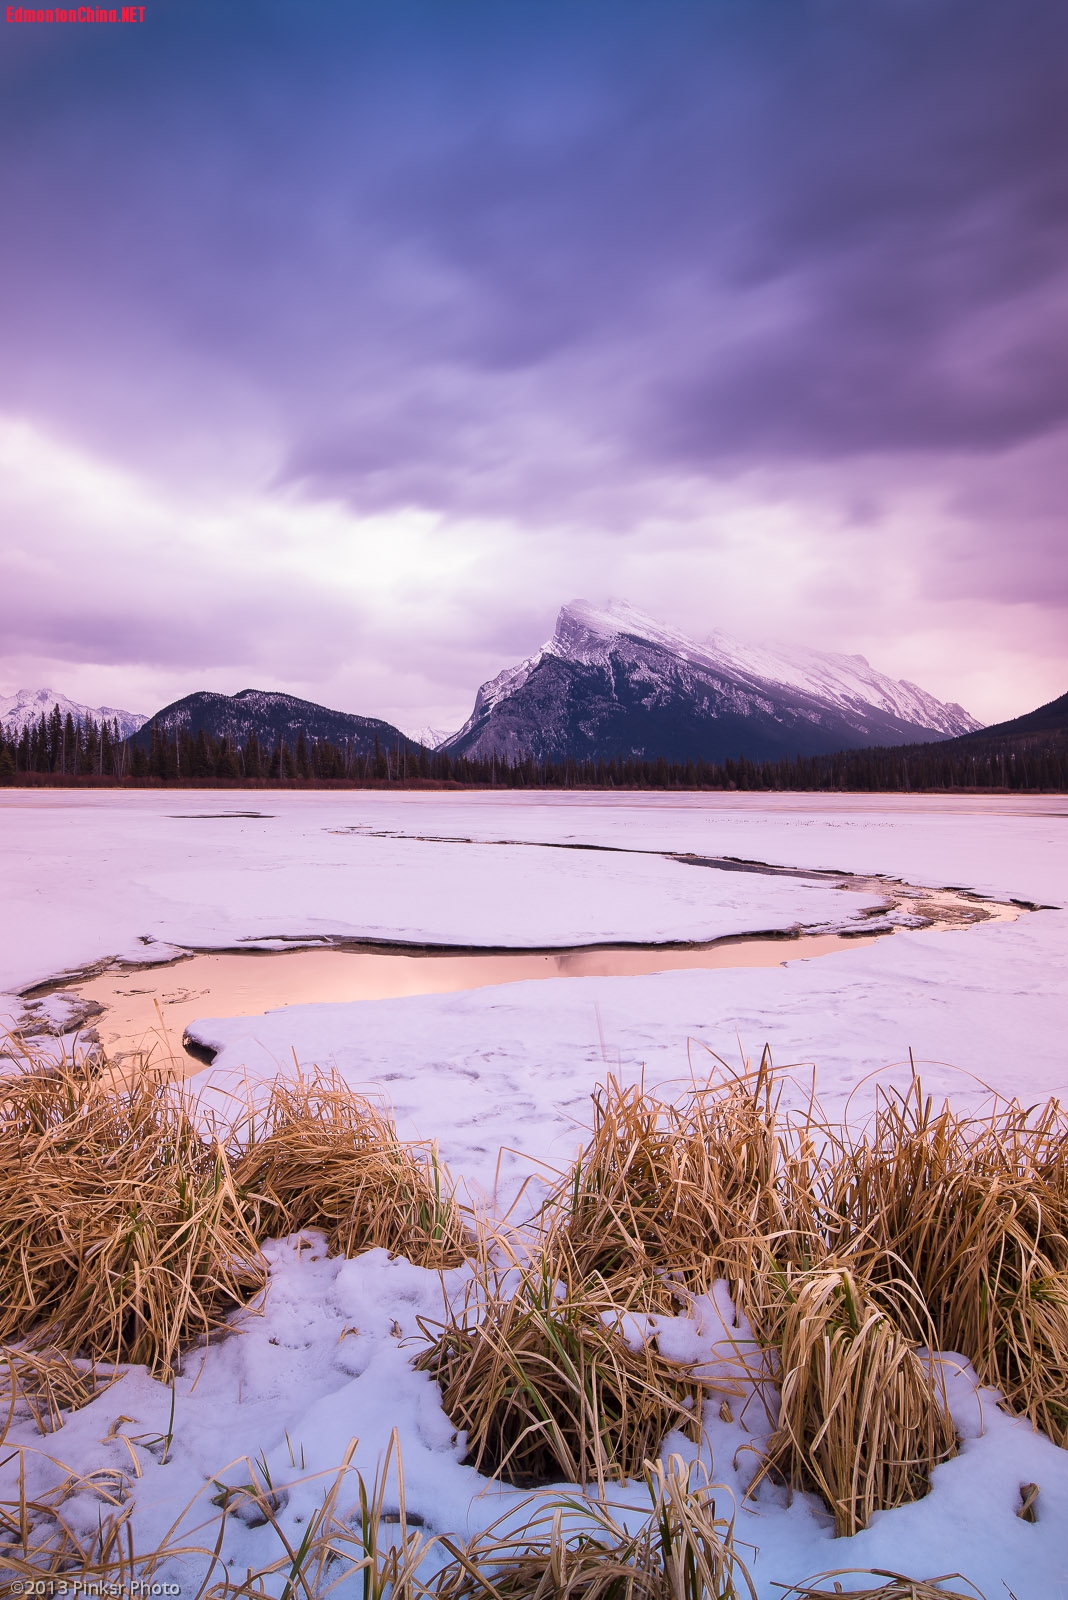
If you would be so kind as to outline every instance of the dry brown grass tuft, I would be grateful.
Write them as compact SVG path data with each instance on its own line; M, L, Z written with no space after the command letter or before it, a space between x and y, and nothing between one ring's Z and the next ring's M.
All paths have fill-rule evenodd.
M142 1362L158 1374L172 1367L183 1344L223 1329L228 1313L267 1281L257 1246L245 1220L224 1150L198 1130L191 1105L174 1089L147 1075L123 1086L102 1086L76 1067L23 1073L4 1082L0 1125L0 1341L27 1340L110 1362Z
M258 1237L294 1232L307 1226L325 1229L331 1251L350 1255L381 1246L424 1267L445 1268L458 1265L471 1248L448 1175L434 1149L401 1142L388 1116L335 1077L277 1079L263 1114L248 1126L245 1152L236 1160L235 1175Z
M35 1351L16 1346L0 1347L0 1412L7 1411L0 1429L0 1443L5 1438L17 1410L28 1412L40 1434L50 1433L63 1424L63 1412L76 1410L87 1404L114 1381L116 1374L109 1370L100 1371L94 1362L77 1362L58 1351Z
M61 1593L60 1583L71 1585L77 1580L114 1583L123 1591L137 1573L129 1517L132 1508L128 1480L121 1473L105 1470L83 1475L64 1471L65 1477L52 1491L36 1499L26 1493L24 1455L19 1451L19 1499L0 1503L0 1595L38 1592ZM98 1504L97 1526L91 1535L76 1533L65 1518L64 1503L76 1496L93 1498ZM31 1590L30 1582L47 1585L40 1591Z
M611 1515L604 1503L579 1498L550 1505L519 1531L501 1536L494 1527L459 1550L443 1539L456 1558L433 1582L434 1600L737 1600L743 1593L756 1600L751 1580L734 1548L732 1524L717 1517L710 1489L692 1487L684 1464L674 1456L667 1465L646 1463L646 1477L653 1505L649 1519L637 1533L629 1533Z
M688 1367L662 1357L653 1340L636 1336L636 1325L598 1281L563 1283L556 1276L558 1262L544 1255L503 1281L485 1268L461 1312L442 1324L423 1328L433 1342L415 1363L435 1376L442 1390L444 1408L457 1428L467 1431L467 1463L522 1487L559 1481L602 1483L610 1473L621 1479L639 1474L669 1429L679 1427L694 1439L700 1439L702 1387Z
M253 1481L234 1493L235 1501L222 1496L223 1519L235 1508L250 1526L271 1526L281 1553L266 1565L239 1576L217 1559L222 1542L217 1542L212 1565L222 1575L209 1585L206 1579L197 1593L197 1600L260 1600L280 1587L283 1600L320 1600L329 1594L360 1595L366 1600L424 1600L428 1590L417 1574L426 1554L437 1541L409 1523L406 1512L404 1478L398 1437L395 1430L377 1475L370 1488L351 1464L357 1441L352 1440L344 1459L329 1483L322 1502L303 1527L299 1543L293 1543L279 1520L279 1496L264 1482L252 1461L244 1461ZM396 1490L390 1491L391 1464L396 1478ZM397 1509L387 1508L387 1501L396 1501Z
M196 1544L181 1536L201 1496L184 1506L156 1550L136 1552L130 1524L131 1486L121 1473L70 1474L56 1461L63 1478L44 1498L0 1504L0 1595L31 1592L27 1580L44 1581L50 1592L131 1593L164 1570L173 1581L176 1562L186 1576L182 1589L200 1600L256 1600L279 1592L285 1600L322 1600L329 1594L358 1594L369 1600L556 1600L757 1600L752 1582L735 1548L732 1522L718 1517L711 1487L691 1484L691 1472L678 1457L644 1466L652 1507L638 1531L629 1533L604 1500L577 1493L562 1499L539 1497L533 1517L521 1528L502 1533L501 1522L463 1545L425 1530L417 1513L409 1517L398 1437L395 1433L371 1485L351 1465L357 1441L352 1441L338 1470L326 1475L321 1505L300 1526L299 1541L283 1512L295 1484L273 1486L260 1464L243 1457L224 1470L249 1481L219 1490L210 1503L219 1510L188 1532ZM258 1567L239 1570L223 1551L232 1521L268 1531ZM64 1519L68 1501L90 1495L99 1503L98 1525L90 1537L78 1537ZM423 1562L432 1551L437 1555L428 1578Z
M873 1512L894 1507L927 1495L931 1467L955 1453L956 1442L941 1386L940 1371L905 1338L895 1320L846 1266L829 1262L809 1271L787 1274L780 1283L781 1408L778 1426L769 1442L765 1467L794 1487L820 1493L833 1513L837 1536L851 1535L867 1525Z
M969 1583L968 1593L944 1588L944 1584L957 1580L969 1582L959 1574L951 1574L926 1580L912 1579L892 1572L875 1569L836 1569L785 1590L780 1600L834 1600L843 1593L842 1585L837 1580L844 1577L870 1576L888 1580L878 1586L848 1590L849 1600L984 1600L982 1594ZM834 1588L816 1587L828 1582L833 1582Z
M825 1170L821 1202L832 1247L848 1252L876 1278L905 1270L915 1281L929 1314L938 1348L962 1352L971 1362L982 1382L1000 1388L1010 1409L1026 1414L1058 1444L1068 1443L1068 1129L1055 1101L1031 1114L1015 1102L1000 1103L986 1116L962 1116L945 1107L935 1110L917 1080L906 1095L882 1094L870 1130L853 1140L834 1130L835 1158Z
M539 1525L532 1524L510 1537L497 1537L492 1531L469 1544L433 1587L437 1600L662 1600L662 1574L647 1543L603 1522L596 1531L565 1532L563 1510L559 1507Z
M692 1092L679 1106L659 1101L638 1087L625 1088L613 1080L594 1096L594 1133L579 1162L548 1203L549 1249L566 1249L581 1276L597 1275L611 1285L643 1278L658 1289L661 1304L669 1297L671 1280L703 1292L716 1277L727 1276L748 1311L750 1293L768 1259L781 1262L803 1258L811 1249L812 1221L797 1160L789 1155L777 1115L777 1092L768 1056L756 1071L722 1078Z

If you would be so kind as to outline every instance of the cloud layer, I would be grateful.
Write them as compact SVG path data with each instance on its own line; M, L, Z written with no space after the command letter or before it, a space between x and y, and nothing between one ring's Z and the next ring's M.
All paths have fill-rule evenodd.
M192 687L244 688L244 674L404 721L446 722L465 714L479 678L540 642L560 600L623 593L676 622L852 649L992 718L1063 691L1068 404L1068 12L1054 2L767 0L423 4L310 0L156 0L140 29L6 29L0 100L2 234L0 442L18 470L0 487L8 619L5 677L45 672L144 702Z

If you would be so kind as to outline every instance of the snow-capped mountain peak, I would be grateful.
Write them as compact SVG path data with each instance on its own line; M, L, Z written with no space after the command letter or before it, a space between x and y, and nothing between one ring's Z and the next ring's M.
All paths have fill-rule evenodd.
M949 736L975 730L982 726L956 703L945 704L908 680L896 680L872 667L863 655L746 644L717 629L700 642L651 618L626 601L614 599L601 609L584 600L571 601L561 609L553 637L531 663L547 652L588 665L604 663L618 638L625 636L653 644L688 663L733 674L762 685L782 686L853 712L873 707L920 727Z
M401 730L408 738L430 750L437 750L455 736L455 730L447 730L428 725L416 727L406 727Z
M445 743L449 749L471 755L539 753L539 757L670 754L672 759L812 753L876 744L898 744L965 733L981 725L958 705L944 703L910 681L894 679L872 667L863 655L746 644L717 629L700 641L650 617L626 601L614 599L601 608L579 598L561 608L552 637L528 658L481 685L468 723Z
M620 637L638 638L697 666L730 672L758 683L797 690L845 710L878 709L939 734L971 733L981 725L954 701L947 705L905 678L893 678L873 667L864 655L767 645L749 645L718 628L699 641L655 619L624 600L610 600L607 606L592 606L588 600L572 600L560 610L552 639L531 660L498 675L494 683L533 666L545 652L590 666L605 662Z
M624 600L612 599L603 609L579 598L563 606L558 617L553 637L542 649L568 659L592 664L606 658L616 640L625 635L655 644L685 659L704 654L700 646L679 631L658 622Z

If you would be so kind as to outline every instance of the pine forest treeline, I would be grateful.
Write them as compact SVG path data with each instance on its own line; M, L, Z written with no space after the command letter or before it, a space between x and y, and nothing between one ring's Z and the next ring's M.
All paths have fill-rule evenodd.
M123 778L130 773L130 755L116 721L75 720L69 712L64 716L56 705L47 717L42 713L37 722L28 722L21 731L0 729L0 780L11 782L22 776L48 777L92 776Z
M304 733L263 746L253 733L244 743L202 732L152 730L149 744L121 737L116 723L75 720L56 709L21 731L0 729L0 782L10 784L116 783L129 786L208 783L295 786L326 784L376 787L382 784L536 788L767 790L832 790L890 792L961 788L1018 791L1063 791L1068 789L1068 741L1061 735L985 743L967 739L901 747L851 750L830 755L772 761L729 759L720 763L624 758L550 761L467 758L410 746L393 749L307 739Z

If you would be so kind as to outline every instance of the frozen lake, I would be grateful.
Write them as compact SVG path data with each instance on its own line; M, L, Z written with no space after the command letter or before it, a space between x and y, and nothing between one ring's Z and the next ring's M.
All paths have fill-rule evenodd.
M864 1076L916 1057L934 1088L967 1094L964 1073L1028 1098L1068 1088L1059 1030L1065 995L1068 805L1062 798L542 794L286 793L235 797L215 791L124 793L0 792L0 864L8 913L0 930L0 990L9 1020L25 1015L15 993L65 974L81 974L84 994L105 1003L104 1039L155 1024L159 998L172 1036L190 1026L229 1068L261 1072L269 1061L326 1057L363 1083L383 1078L413 1133L450 1073L462 1098L475 1083L481 1120L490 1092L479 1063L490 1062L506 1123L508 1074L529 1088L559 1074L582 1099L603 1067L678 1078L694 1041L733 1061L770 1043L777 1061L815 1064L824 1096L847 1092ZM914 913L938 917L947 886L1000 901L1056 907L947 932L900 932ZM819 943L705 954L596 956L582 946L708 943L799 930ZM344 967L330 954L242 964L211 952L290 949L295 941L401 947ZM835 932L863 933L895 902L899 932L866 948L836 948ZM108 963L162 962L193 952L205 959L142 975L100 975ZM780 870L707 870L725 858ZM404 960L403 948L436 947L433 963ZM527 982L559 971L586 972L581 982ZM895 879L926 899L903 901ZM478 971L458 964L473 954L484 963Z

